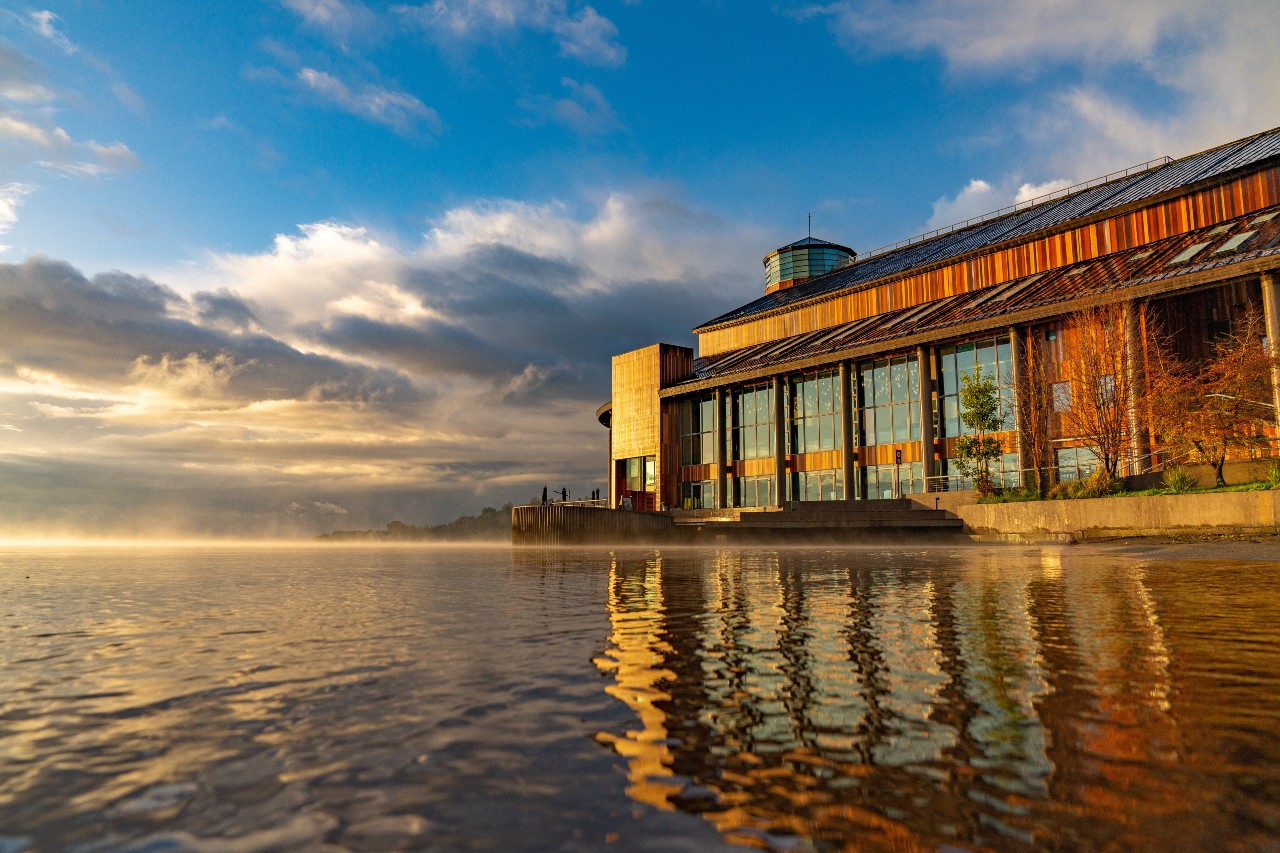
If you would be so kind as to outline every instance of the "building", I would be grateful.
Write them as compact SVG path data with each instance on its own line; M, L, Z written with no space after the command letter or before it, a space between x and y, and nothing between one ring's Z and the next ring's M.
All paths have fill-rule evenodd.
M1164 158L866 254L810 237L767 254L765 295L695 327L698 351L662 343L613 357L611 399L596 414L609 431L610 499L639 509L777 506L787 502L878 498L965 486L955 476L955 441L963 432L958 400L960 377L979 366L998 379L1005 429L996 473L1010 485L1033 464L1013 410L1026 377L1019 377L1022 354L1032 346L1049 362L1061 361L1075 311L1096 306L1119 306L1127 379L1140 385L1152 325L1174 334L1180 348L1195 355L1252 308L1265 315L1268 342L1280 340L1276 269L1280 271L1280 128L1176 160ZM1048 464L1062 480L1084 475L1096 462L1079 437L1063 433L1064 419L1054 417ZM1157 463L1140 405L1129 404L1125 469L1137 473ZM1054 408L1070 409L1071 387L1055 387Z

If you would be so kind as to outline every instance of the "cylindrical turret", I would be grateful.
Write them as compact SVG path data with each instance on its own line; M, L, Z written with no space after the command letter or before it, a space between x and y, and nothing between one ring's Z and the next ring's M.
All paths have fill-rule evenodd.
M785 289L854 262L857 253L847 247L810 237L806 237L769 253L763 260L766 271L766 294Z

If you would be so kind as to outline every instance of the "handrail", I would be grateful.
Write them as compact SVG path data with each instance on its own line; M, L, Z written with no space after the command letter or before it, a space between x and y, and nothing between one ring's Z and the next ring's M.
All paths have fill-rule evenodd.
M944 226L879 247L863 255L863 261L907 246L960 230L969 226L1001 217L1027 208L1117 179L1171 163L1173 159L1168 154L1136 165L1019 202L950 225Z

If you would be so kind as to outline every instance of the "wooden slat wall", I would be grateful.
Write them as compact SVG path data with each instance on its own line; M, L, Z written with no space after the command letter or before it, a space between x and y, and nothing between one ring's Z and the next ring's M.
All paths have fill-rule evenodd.
M1158 204L919 274L908 275L788 311L698 333L699 355L707 356L815 330L845 324L861 318L947 296L979 289L1140 245L1215 224L1280 202L1280 167L1275 167Z

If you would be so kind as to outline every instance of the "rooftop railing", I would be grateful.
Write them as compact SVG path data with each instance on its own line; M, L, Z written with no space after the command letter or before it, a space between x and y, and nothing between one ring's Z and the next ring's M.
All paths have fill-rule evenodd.
M866 260L886 253L991 220L1118 179L1172 163L1173 157L1166 155L1139 164L1057 190L952 224L919 234L879 247L865 254L862 259Z

